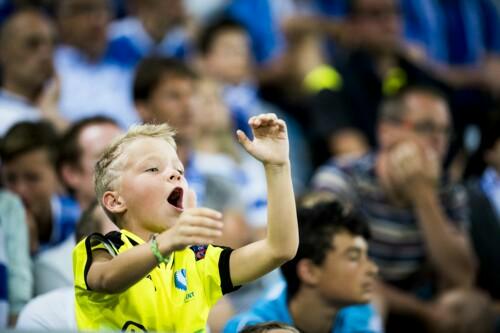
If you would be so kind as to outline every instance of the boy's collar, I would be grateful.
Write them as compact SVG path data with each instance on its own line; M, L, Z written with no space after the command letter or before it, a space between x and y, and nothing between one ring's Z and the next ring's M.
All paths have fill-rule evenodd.
M133 244L134 242L137 243L132 245L136 246L134 245L139 245L144 243L147 241L145 241L141 238L133 233L125 229L121 229L120 232L131 240Z

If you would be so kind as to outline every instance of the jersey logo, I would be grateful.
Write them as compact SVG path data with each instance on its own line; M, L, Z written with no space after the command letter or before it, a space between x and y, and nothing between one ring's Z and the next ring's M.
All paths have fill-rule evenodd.
M207 246L205 245L194 245L189 248L194 252L196 261L200 260L204 258L206 254Z
M174 279L175 287L180 290L185 291L187 290L187 283L186 270L184 269L183 269L176 271L174 274Z

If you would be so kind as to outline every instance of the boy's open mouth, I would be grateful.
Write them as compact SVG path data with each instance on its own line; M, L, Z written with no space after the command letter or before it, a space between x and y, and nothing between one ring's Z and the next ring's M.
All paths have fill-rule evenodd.
M183 210L183 189L179 187L176 187L170 194L168 198L167 199L168 202L175 207L180 210Z

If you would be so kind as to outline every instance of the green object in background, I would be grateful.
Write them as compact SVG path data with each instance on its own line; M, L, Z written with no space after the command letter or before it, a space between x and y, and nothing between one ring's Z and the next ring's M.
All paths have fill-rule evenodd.
M311 71L307 74L304 80L304 85L309 92L316 93L324 89L339 90L342 86L342 78L340 74L332 67L328 65L321 65L316 67Z
M396 94L400 89L406 85L408 80L406 72L399 67L395 67L390 69L385 77L383 81L383 94L386 96L390 96Z

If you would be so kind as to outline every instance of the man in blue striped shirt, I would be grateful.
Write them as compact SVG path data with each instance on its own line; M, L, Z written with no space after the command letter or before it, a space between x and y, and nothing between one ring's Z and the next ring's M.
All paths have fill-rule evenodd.
M313 179L313 186L318 189L328 190L357 203L370 219L372 238L370 245L370 254L378 265L383 282L380 289L387 302L389 313L417 318L419 322L433 324L441 320L436 304L423 302L435 296L437 287L465 287L471 285L474 274L473 256L465 231L467 216L465 192L459 187L448 182L442 173L442 163L446 153L451 129L450 114L446 100L436 91L423 87L410 87L398 95L387 100L381 105L377 130L379 150L358 160L344 161L331 161L319 169ZM394 331L410 332L411 327L420 331L424 328L414 325L409 328L405 317L403 327L397 326ZM390 315L388 325L389 332L394 321Z

